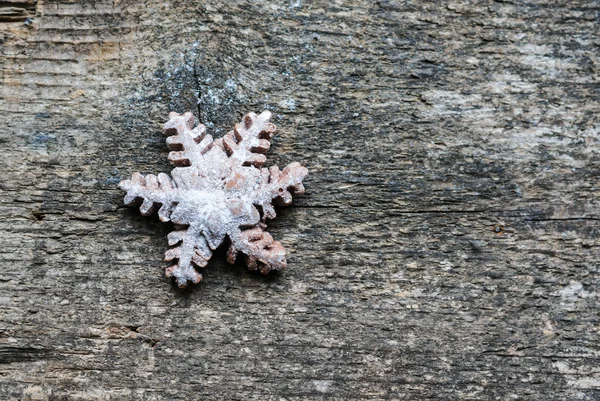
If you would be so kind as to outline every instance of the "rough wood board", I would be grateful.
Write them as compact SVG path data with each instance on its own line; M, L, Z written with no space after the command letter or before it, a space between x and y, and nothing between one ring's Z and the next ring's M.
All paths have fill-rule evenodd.
M34 21L1 22L0 179L0 400L340 400L461 399L594 400L600 398L599 240L600 226L600 7L596 0L530 1L216 1L37 1ZM281 131L270 152L270 162L282 165L297 159L311 168L306 196L297 199L294 208L282 209L268 230L290 250L288 271L266 278L226 264L222 251L204 271L204 283L182 292L163 276L163 256L169 227L123 206L118 181L136 171L170 171L160 127L170 110L191 110L218 136L245 112L271 109Z

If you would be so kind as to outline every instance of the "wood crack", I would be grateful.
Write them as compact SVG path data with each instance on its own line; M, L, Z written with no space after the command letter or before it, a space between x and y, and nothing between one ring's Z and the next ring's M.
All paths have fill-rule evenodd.
M16 1L4 0L0 2L0 23L7 23L25 21L35 15L37 0L20 0Z

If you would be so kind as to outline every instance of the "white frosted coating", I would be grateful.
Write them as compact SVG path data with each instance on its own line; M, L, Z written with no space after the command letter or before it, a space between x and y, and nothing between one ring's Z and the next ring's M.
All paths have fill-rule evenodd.
M251 270L259 270L263 273L286 268L285 249L265 231L266 220L276 217L272 202L282 205L290 205L293 194L302 194L304 190L302 181L309 171L298 163L291 163L281 172L277 166L269 168L261 168L266 160L265 154L277 127L269 122L272 113L265 111L259 115L250 112L224 138L214 139L206 133L205 125L200 124L194 128L194 116L189 112L182 115L170 113L169 120L164 126L164 132L168 137L166 141L170 150L169 159L176 167L171 171L171 177L164 173L143 176L135 172L131 179L123 181L118 185L127 192L124 203L131 204L141 201L140 212L147 216L158 210L160 220L164 222L172 221L179 228L168 235L169 245L176 246L165 253L165 260L178 260L176 264L166 269L166 275L174 278L180 287L186 286L188 282L198 283L202 278L193 265L204 267L217 247L228 237L230 244L227 254L230 263L234 262L239 252L246 254L246 263Z

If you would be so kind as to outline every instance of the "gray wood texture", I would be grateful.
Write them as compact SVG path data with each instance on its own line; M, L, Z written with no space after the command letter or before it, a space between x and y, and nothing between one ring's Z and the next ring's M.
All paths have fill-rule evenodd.
M599 239L600 227L600 4L595 0L477 1L324 0L212 0L200 2L150 0L12 1L0 1L0 147L0 400L25 400L596 400L600 399ZM242 264L228 265L221 249L203 272L204 282L183 292L165 278L163 256L170 227L124 206L117 183L135 172L170 172L161 126L170 111L191 111L218 137L246 112L272 110L280 131L268 155L271 165L300 161L310 169L305 196L296 198L293 207L281 209L268 229L289 251L287 271L267 276L248 272Z

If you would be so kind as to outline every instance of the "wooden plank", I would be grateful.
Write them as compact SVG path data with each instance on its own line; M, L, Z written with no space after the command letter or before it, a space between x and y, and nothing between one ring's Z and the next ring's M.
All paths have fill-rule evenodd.
M591 400L600 397L598 292L600 108L599 6L596 1L489 2L485 1L236 1L176 2L124 0L72 1L37 2L32 23L0 21L1 68L0 109L1 180L0 185L0 400L164 400L466 399ZM269 154L272 165L300 161L312 171L306 181L307 192L269 224L269 231L290 251L287 271L266 277L248 272L241 263L229 267L221 249L203 272L205 281L183 292L164 277L162 260L170 227L124 206L117 182L135 172L170 172L161 126L170 110L191 111L218 137L246 112L271 109L280 131Z

